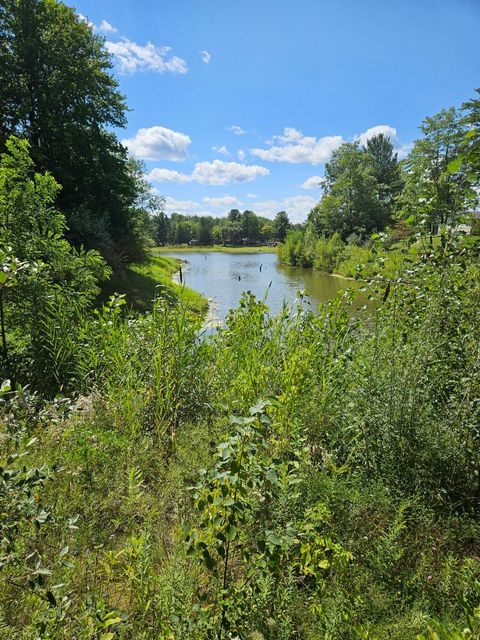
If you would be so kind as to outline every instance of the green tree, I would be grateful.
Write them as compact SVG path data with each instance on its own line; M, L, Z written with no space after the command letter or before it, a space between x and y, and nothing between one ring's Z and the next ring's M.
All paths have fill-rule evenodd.
M46 333L58 327L51 324L52 316L51 312L62 307L64 311L64 318L69 331L73 331L75 312L91 304L99 292L98 282L107 278L110 272L100 255L95 251L74 250L64 237L65 227L65 217L53 207L60 187L51 174L34 173L27 141L11 137L6 144L6 153L0 157L0 227L2 272L11 273L15 280L14 285L2 292L2 319L4 364L6 368L6 333L15 338L14 343L27 347L36 365L31 367L33 373L43 378L42 385L49 383L48 363L50 355L46 340Z
M250 243L258 241L260 236L260 223L255 213L249 210L245 210L241 216L241 228L242 238L246 239Z
M241 214L239 210L237 209L231 209L227 216L228 220L232 222L240 222L241 218Z
M286 237L287 232L291 226L289 221L288 214L284 211L279 211L275 216L273 224L273 228L275 239L280 242L284 242Z
M212 244L211 222L211 218L205 217L201 217L199 224L199 235L198 240L200 244L205 246Z
M413 215L418 223L423 222L427 224L431 232L436 233L439 225L454 224L467 209L470 192L469 181L464 169L460 168L453 173L448 167L460 154L465 132L457 111L452 107L424 120L420 128L424 136L414 142L414 146L406 161L406 186L403 205L406 214Z
M231 244L235 245L240 243L242 236L242 228L240 222L233 222L229 220L221 227L221 236L223 244Z
M192 233L191 224L186 221L182 221L177 224L175 231L175 244L184 244L189 242L192 238Z
M170 221L167 214L162 210L160 210L153 215L151 219L152 231L152 236L156 245L162 245L168 242L170 227Z
M0 151L4 149L8 137L13 134L25 135L30 142L32 158L37 172L49 171L63 187L57 195L57 205L67 218L69 239L75 246L99 247L112 262L121 255L128 260L142 258L145 248L145 218L138 215L143 194L139 192L138 171L128 160L127 153L110 129L125 126L125 102L111 73L112 63L102 38L94 34L92 28L78 17L75 10L55 0L0 0Z
M333 153L332 158L326 166L325 194L321 201L310 213L308 219L309 225L313 226L317 236L339 233L342 238L347 239L352 233L367 238L373 231L384 229L389 220L380 198L380 188L369 155L360 148L358 143L345 143Z
M371 160L373 168L373 173L380 188L379 193L382 202L386 209L386 216L391 217L394 199L402 191L402 178L400 166L398 160L398 154L394 152L394 147L391 139L383 134L378 134L367 141L365 151Z

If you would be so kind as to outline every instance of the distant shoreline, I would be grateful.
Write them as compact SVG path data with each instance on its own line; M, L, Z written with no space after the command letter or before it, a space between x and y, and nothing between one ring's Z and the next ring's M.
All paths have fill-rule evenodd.
M201 246L197 245L193 246L189 245L166 245L168 246L154 247L153 252L158 253L181 252L189 253L200 252L213 252L236 253L276 253L277 249L275 246L229 246L217 245Z

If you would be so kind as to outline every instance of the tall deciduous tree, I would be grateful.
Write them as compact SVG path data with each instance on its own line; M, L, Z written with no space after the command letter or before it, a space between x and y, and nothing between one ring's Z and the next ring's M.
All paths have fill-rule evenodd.
M338 232L344 240L353 233L364 238L374 231L383 229L388 222L388 214L381 202L379 184L374 172L373 164L368 154L361 149L358 143L345 143L333 153L331 161L326 165L325 194L321 201L309 214L309 222L313 227L317 235L331 235Z
M479 97L473 98L462 105L463 115L462 122L466 129L466 133L461 145L461 154L459 157L459 162L456 168L458 170L463 162L466 163L470 178L477 186L480 181L480 88L475 90Z
M147 218L138 203L138 173L128 160L127 154L109 127L124 127L126 104L111 73L112 63L100 37L95 35L91 27L79 18L73 9L55 0L0 0L0 150L4 149L7 138L12 134L25 136L30 141L32 158L38 171L49 171L62 186L57 202L58 207L66 214L70 239L75 245L100 246L106 256L112 259L121 255L128 259L142 257Z
M452 107L424 120L420 128L424 136L415 141L413 148L406 161L406 187L404 195L404 207L407 212L411 212L419 222L424 221L428 226L435 233L439 225L454 224L457 220L468 208L470 190L468 177L463 169L453 172L449 168L450 163L458 157L461 151L461 145L465 134L464 127L455 108Z
M242 214L241 219L241 223L242 239L246 239L248 242L252 242L257 241L260 235L260 223L257 217L254 212L249 210L245 210Z

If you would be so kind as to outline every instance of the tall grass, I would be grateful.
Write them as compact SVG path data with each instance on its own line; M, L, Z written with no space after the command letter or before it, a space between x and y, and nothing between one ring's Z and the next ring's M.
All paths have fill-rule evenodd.
M0 392L0 510L2 514L0 552L0 638L157 639L263 638L272 640L382 638L410 640L439 624L444 637L464 619L463 605L471 612L479 601L474 581L480 577L476 548L480 537L478 505L480 465L478 445L480 417L480 272L476 253L450 248L427 258L406 276L381 287L377 315L367 324L351 318L348 294L325 307L317 318L299 305L272 317L265 303L247 293L219 331L207 340L174 289L162 290L150 313L140 317L126 314L123 297L114 298L94 315L81 314L69 325L65 308L52 309L43 331L44 370L61 389L76 391L46 402L31 390Z

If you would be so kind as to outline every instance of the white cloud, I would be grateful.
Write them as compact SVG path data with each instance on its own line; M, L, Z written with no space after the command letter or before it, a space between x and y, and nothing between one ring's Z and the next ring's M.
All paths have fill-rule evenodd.
M243 161L246 157L246 152L242 149L240 150L239 150L237 154L239 159Z
M396 148L395 146L394 150L398 155L398 159L403 159L407 157L413 148L413 143L407 143L405 144L399 144Z
M211 162L206 161L195 164L194 170L190 175L166 169L153 169L147 178L155 182L170 181L183 183L190 182L197 182L201 184L219 185L223 185L234 182L240 183L252 181L258 177L270 174L267 168L256 165L246 165L233 162L227 162L220 160L215 160Z
M248 193L247 196L249 198L254 199L258 197L257 195L252 193Z
M368 140L377 135L382 134L386 137L390 138L391 142L395 145L394 152L398 154L398 158L402 159L408 156L413 147L413 143L400 143L397 135L397 131L395 128L388 125L378 125L368 129L364 132L355 137L355 140L359 141L361 145L365 146Z
M324 177L316 175L315 175L306 179L300 186L304 189L310 189L317 188L321 186L325 179Z
M100 24L101 25L95 26L95 30L104 33L116 33L118 30L112 25L107 21L104 18Z
M269 200L256 203L254 207L256 213L263 216L273 219L277 212L283 210L287 211L290 221L294 223L300 222L304 222L310 210L317 204L318 200L310 196L302 195L285 197L283 200Z
M133 138L122 140L122 144L128 147L131 154L136 157L148 160L162 160L181 161L186 159L187 155L187 148L191 144L191 140L188 135L160 126L156 126L149 128L140 128Z
M200 207L199 203L195 201L191 200L177 200L171 197L167 197L165 207L166 213L170 213L174 212L181 213L188 213L193 210L197 211Z
M106 41L105 46L110 53L116 58L119 68L120 73L133 73L137 71L153 71L159 73L169 72L174 74L178 73L182 74L188 72L186 61L176 56L171 56L171 47L159 47L149 42L145 45L140 45L126 38L122 38L120 42Z
M389 125L378 125L368 129L364 132L354 138L359 141L361 145L365 146L368 140L372 138L377 135L382 134L386 137L390 138L394 142L397 138L397 130Z
M247 132L239 126L237 125L233 125L227 128L235 134L240 136L246 134Z
M186 183L191 181L190 176L174 170L159 168L154 168L146 177L147 179L154 182L171 182Z
M202 60L205 64L209 64L211 60L211 55L209 52L205 50L202 50L198 53L200 53Z
M304 195L298 195L285 198L283 202L283 209L286 210L292 223L301 222L305 221L308 214L313 207L318 203L318 199Z
M266 144L274 145L267 149L255 148L251 150L252 154L265 160L292 163L296 164L303 163L308 163L314 165L327 162L330 158L333 151L340 147L344 139L340 136L328 136L318 139L314 137L305 136L299 131L293 128L284 128L283 135L275 136Z
M230 153L226 145L221 145L223 146L214 146L211 148L213 152L219 153L225 155L230 155Z
M264 167L256 165L247 165L234 162L227 162L215 159L212 163L208 161L197 163L192 174L192 179L202 184L221 185L233 182L250 182L258 177L267 175L270 173L268 169Z
M243 203L237 198L233 196L227 195L222 196L224 197L204 197L203 202L208 205L214 207L226 207L239 206Z

